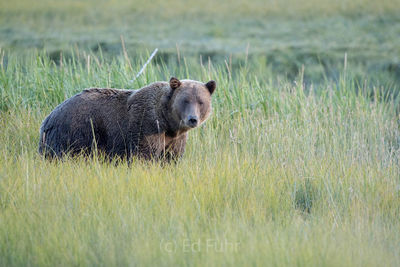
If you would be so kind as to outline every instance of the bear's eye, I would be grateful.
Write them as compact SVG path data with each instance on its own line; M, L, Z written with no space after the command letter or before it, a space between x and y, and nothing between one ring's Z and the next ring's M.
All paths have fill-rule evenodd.
M204 103L201 101L198 102L201 107Z
M187 99L186 98L183 102L185 103L183 104L189 104L190 101Z

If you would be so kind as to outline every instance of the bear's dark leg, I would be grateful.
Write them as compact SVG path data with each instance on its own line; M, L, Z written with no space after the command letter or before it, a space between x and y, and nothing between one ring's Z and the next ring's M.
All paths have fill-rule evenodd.
M174 140L173 140L171 144L169 144L165 150L165 154L163 155L163 159L167 162L176 162L181 158L184 153L186 144L187 136L186 132L180 136Z

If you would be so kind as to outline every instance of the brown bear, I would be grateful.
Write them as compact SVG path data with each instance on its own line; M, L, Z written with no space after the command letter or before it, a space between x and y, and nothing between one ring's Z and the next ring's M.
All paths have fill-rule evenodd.
M137 90L103 89L94 88L85 90L66 100L55 108L43 122L40 129L39 152L47 157L61 157L65 154L75 155L80 153L89 154L95 149L112 158L116 156L130 159L133 155L145 159L164 159L169 160L179 158L184 152L188 131L200 125L209 117L211 110L211 97L216 87L216 83L212 80L206 83L190 80L182 80L172 77L169 82L156 82Z

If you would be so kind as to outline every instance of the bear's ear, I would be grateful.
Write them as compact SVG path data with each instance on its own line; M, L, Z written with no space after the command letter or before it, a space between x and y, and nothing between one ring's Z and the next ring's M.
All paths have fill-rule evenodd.
M177 78L173 77L171 77L170 81L169 81L171 89L175 90L177 88L181 85L181 83Z
M216 82L213 80L210 81L205 84L205 85L209 91L211 95L212 95L216 88Z

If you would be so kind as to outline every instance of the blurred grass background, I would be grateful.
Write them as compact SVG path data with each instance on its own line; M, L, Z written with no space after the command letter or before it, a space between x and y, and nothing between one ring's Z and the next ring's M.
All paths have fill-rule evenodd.
M297 76L302 65L305 65L305 82L319 82L327 78L337 79L346 53L349 61L353 64L353 71L358 71L359 77L368 75L369 79L377 84L377 80L384 81L391 86L398 86L400 74L400 49L399 45L400 31L399 15L400 11L400 0L373 1L369 0L346 0L330 1L326 0L242 1L184 1L180 0L166 1L125 1L121 0L107 1L58 1L42 0L33 2L25 0L7 1L0 2L0 46L6 49L18 50L22 53L32 49L45 49L53 59L57 60L61 51L68 58L73 47L94 51L101 50L111 57L121 53L121 35L130 57L139 57L143 52L159 48L158 58L169 64L177 61L177 51L188 59L193 58L198 62L201 55L203 61L210 59L214 62L230 61L233 67L243 64L247 56L252 61L269 66L276 74L293 80Z
M0 1L0 266L52 266L56 265L91 266L184 265L195 266L248 265L263 266L400 266L400 165L399 89L400 1L293 1L145 1ZM171 75L203 81L216 79L218 86L213 99L213 114L205 125L191 132L184 158L176 165L160 166L155 163L134 162L129 168L125 161L117 165L104 163L100 159L70 159L48 162L37 154L40 123L58 103L88 87L138 88L155 81L168 79ZM137 80L130 82L156 46L161 50Z

